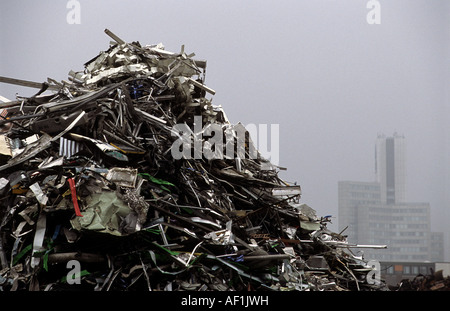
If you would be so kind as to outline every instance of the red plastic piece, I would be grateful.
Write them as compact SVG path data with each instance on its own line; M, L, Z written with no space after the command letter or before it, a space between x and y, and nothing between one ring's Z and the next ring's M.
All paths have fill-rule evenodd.
M84 217L83 216L79 208L76 192L75 182L73 178L69 178L68 180L70 187L72 198L73 203L75 211L76 216Z

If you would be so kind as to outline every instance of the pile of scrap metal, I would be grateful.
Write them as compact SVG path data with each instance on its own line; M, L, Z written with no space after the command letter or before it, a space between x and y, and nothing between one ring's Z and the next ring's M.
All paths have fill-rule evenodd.
M450 276L443 277L443 270L440 270L428 275L419 274L411 280L412 279L405 279L395 286L390 286L390 290L395 291L450 291Z
M1 82L42 88L36 95L2 103L0 146L1 159L0 172L0 290L43 290L52 291L81 289L101 291L174 290L218 291L241 290L306 290L314 291L385 290L387 286L369 277L375 268L352 253L344 235L327 230L328 218L319 218L313 209L299 202L301 191L300 186L288 184L278 177L279 168L259 154L242 124L231 124L220 106L214 106L206 95L216 93L204 84L206 61L195 60L182 49L180 53L167 52L162 44L142 46L137 42L127 43L109 31L104 30L113 40L108 49L86 63L83 72L69 72L69 81L38 83L2 77ZM227 142L223 145L211 143L213 131Z

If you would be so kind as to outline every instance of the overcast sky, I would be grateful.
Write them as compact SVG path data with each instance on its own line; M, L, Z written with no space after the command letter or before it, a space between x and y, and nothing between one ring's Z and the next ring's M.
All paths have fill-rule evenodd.
M178 52L184 43L186 53L195 52L195 58L207 60L206 84L217 92L212 104L222 105L232 123L257 124L280 124L279 165L289 169L280 175L283 179L300 184L303 191L302 201L316 210L319 216L331 214L337 218L338 211L337 184L339 180L374 181L374 146L377 135L383 133L389 136L396 132L405 136L407 145L407 199L412 202L427 202L431 204L433 230L450 232L450 134L450 93L450 0L380 0L380 24L368 24L367 17L373 10L366 7L369 0L217 1L156 1L80 0L80 24L69 24L67 18L72 11L65 0L2 1L0 5L0 75L41 82L49 77L59 80L67 79L69 70L83 70L83 63L107 49L110 39L103 31L108 28L127 42L138 41L144 45L162 42L167 50ZM0 94L13 100L16 94L32 96L37 90L0 84ZM337 227L338 219L334 218L332 229Z

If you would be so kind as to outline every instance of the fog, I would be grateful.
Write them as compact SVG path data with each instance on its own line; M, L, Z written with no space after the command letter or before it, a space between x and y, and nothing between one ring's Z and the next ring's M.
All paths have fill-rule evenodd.
M183 44L187 53L196 53L195 59L207 59L206 85L216 91L212 104L222 105L232 123L279 125L279 141L271 140L272 148L279 148L279 165L288 169L279 174L285 181L296 182L302 186L302 201L316 210L318 216L333 214L331 229L337 228L338 201L336 184L340 180L371 181L375 180L374 161L375 140L379 132L389 136L396 132L405 136L407 148L407 200L413 202L429 202L431 206L432 230L447 232L446 253L449 261L450 183L450 93L450 2L445 0L370 0L216 1L119 1L115 0L79 1L79 23L70 23L73 7L66 5L73 1L51 0L23 1L0 1L0 75L43 83L48 77L58 80L67 80L69 70L81 71L85 62L108 48L110 38L103 32L106 27L127 42L138 41L144 45L162 42L168 51L178 52ZM0 83L0 95L13 100L16 93L31 97L37 90ZM370 24L367 19L372 12L369 2L380 3L380 24Z

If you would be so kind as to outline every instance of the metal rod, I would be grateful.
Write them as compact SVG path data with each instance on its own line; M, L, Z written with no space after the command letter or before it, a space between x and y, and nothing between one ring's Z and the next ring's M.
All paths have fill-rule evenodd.
M290 255L286 254L275 254L273 255L262 255L248 256L244 256L244 261L265 260L277 260L290 259L291 257Z
M126 42L124 41L117 36L108 29L106 29L103 31L115 41L120 44L124 44Z
M47 83L42 83L25 80L12 78L1 76L0 77L0 83L5 83L23 86L25 87L36 88L41 88ZM48 85L48 89L55 90L61 89L60 88L60 87L52 85Z

